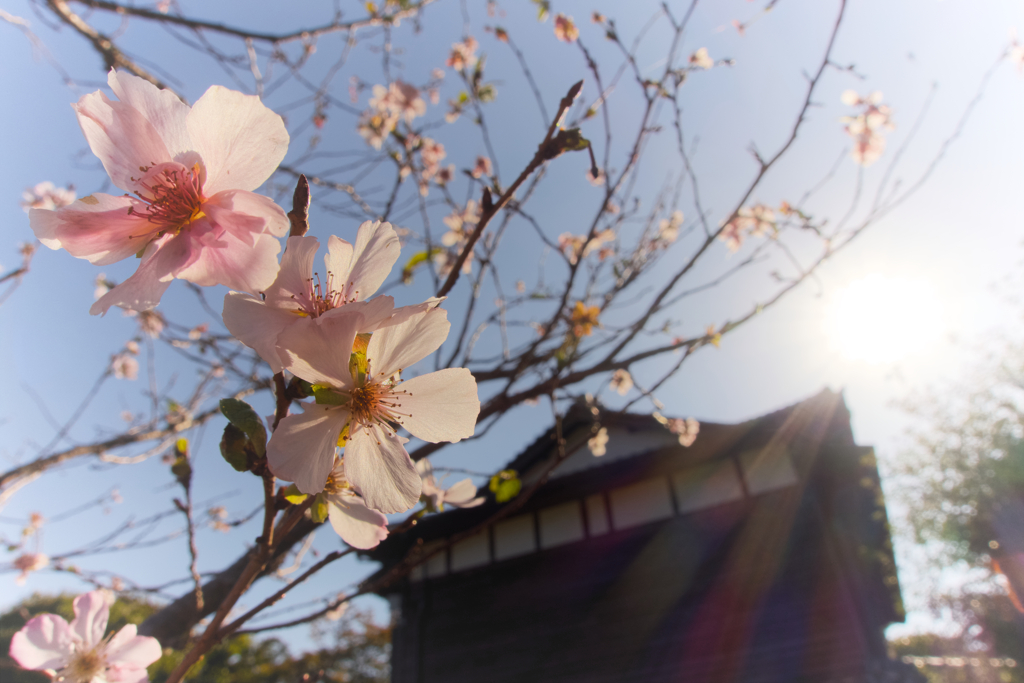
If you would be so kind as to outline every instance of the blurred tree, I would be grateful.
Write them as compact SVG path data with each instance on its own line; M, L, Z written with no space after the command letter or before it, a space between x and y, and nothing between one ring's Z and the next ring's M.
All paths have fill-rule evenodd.
M980 580L949 594L933 596L934 609L951 614L962 630L955 636L924 634L893 642L896 655L953 659L954 665L924 665L932 681L1024 681L1024 537L1024 347L1006 344L999 350L998 359L968 384L937 393L934 399L910 404L911 412L923 418L926 426L915 433L915 445L898 466L894 494L905 508L907 525L918 543L926 544L935 567L944 568L955 562L982 575ZM964 658L967 663L955 666L957 658Z

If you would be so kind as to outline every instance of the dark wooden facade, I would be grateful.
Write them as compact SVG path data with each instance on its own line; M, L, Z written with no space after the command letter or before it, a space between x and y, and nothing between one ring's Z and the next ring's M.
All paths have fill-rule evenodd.
M447 512L423 520L416 532L425 550L441 549L426 563L387 591L395 615L393 683L614 682L766 682L900 680L887 662L883 628L903 617L884 507L872 450L854 445L842 396L826 391L800 404L739 425L703 424L697 442L685 449L651 416L592 415L588 410L573 411L563 427L570 455L522 508L479 533L463 537L501 509L493 500L478 508ZM554 458L553 433L547 432L509 465L521 472L526 486L540 478ZM372 553L387 569L414 552L413 540L396 536ZM595 419L609 429L608 455L594 459L585 446Z

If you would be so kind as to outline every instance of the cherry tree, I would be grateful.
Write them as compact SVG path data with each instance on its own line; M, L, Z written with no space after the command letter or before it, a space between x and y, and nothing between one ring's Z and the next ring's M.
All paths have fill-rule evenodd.
M26 667L59 671L69 680L141 680L155 640L185 651L169 680L179 682L210 649L231 636L309 623L405 574L430 556L416 552L389 574L339 592L323 568L411 528L422 515L498 496L505 516L524 503L544 479L523 489L514 471L489 472L445 489L428 459L443 449L470 449L519 407L545 401L558 434L565 409L577 402L652 413L687 447L698 436L698 421L671 415L659 394L697 353L764 314L924 185L966 123L976 101L958 103L963 114L921 167L899 176L900 157L913 141L912 113L879 93L836 49L848 8L845 0L832 3L829 20L816 27L814 60L802 65L800 93L772 104L787 121L764 144L741 149L743 168L727 191L708 189L708 155L736 162L736 149L706 151L687 116L690 92L745 65L710 47L698 29L699 3L650 5L645 20L554 12L547 0L531 0L534 19L509 23L522 6L397 0L340 11L317 24L208 19L191 3L163 1L147 6L99 0L49 0L32 5L41 21L59 28L61 43L79 43L99 61L73 69L107 81L78 98L73 113L108 178L82 190L41 183L25 191L24 203L37 242L103 268L125 261L138 267L120 282L97 269L94 315L132 315L138 329L116 350L80 409L50 445L0 474L0 505L76 461L109 463L112 479L130 465L164 460L177 493L170 508L114 527L97 543L59 554L41 546L41 531L60 516L48 511L28 520L8 562L26 580L41 571L69 572L97 589L78 600L110 606L103 590L149 592L167 604L138 627L137 658L119 660L124 632L101 642L102 627L75 647L63 634L78 627L38 616L19 637L11 654ZM95 411L106 382L137 380L141 363L186 368L191 386L149 387L124 428L100 439L65 445L69 430L84 410ZM77 562L150 545L178 544L191 588L177 595L116 568L86 569ZM197 436L207 425L221 433L219 453L258 505L251 514L233 519L218 504L202 509L195 495L213 466L198 458ZM227 567L209 567L198 552L198 533L230 531L251 523L259 526L254 544L232 532L238 559ZM326 597L300 617L252 627L252 620L307 581ZM743 7L728 34L740 41L769 26L777 0ZM1020 46L1008 41L978 80L979 98L994 71L1020 61ZM35 244L21 248L22 265L0 279L30 289ZM339 538L334 551L307 558L311 535L326 523ZM172 519L181 527L144 541L134 531ZM603 455L609 434L597 418L588 446ZM779 171L795 157L813 171L792 181ZM463 22L455 43L438 43L438 25ZM565 56L556 69L536 58L541 43ZM845 196L845 214L818 199L825 190ZM113 492L75 502L81 509L109 504ZM40 45L27 20L4 14ZM111 672L123 661L134 667L132 677ZM55 57L54 65L69 84L76 78ZM286 577L278 589L264 587L271 576ZM825 104L843 115L814 117ZM296 574L279 573L290 560Z

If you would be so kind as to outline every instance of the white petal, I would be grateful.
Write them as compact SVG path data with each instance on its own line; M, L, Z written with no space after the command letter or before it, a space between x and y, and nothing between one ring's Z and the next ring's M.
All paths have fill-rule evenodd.
M179 161L176 157L192 150L192 144L187 129L186 123L190 108L173 93L168 90L162 90L148 81L123 71L119 72L112 68L108 75L108 84L120 101L129 105L141 113L151 124L166 147L171 160Z
M453 485L446 490L443 497L444 502L456 507L465 508L476 507L484 502L484 497L476 497L478 489L472 482L472 480L467 478Z
M144 173L139 169L172 160L170 154L153 125L137 110L128 104L110 99L102 92L96 91L81 98L73 107L76 112L80 126L93 152L100 160L114 184L125 191L132 191L136 188L133 178L139 178Z
M367 357L372 361L371 369L375 376L381 374L388 377L403 369L407 368L439 348L446 338L450 328L446 313L443 309L433 308L428 310L419 310L411 315L398 315L402 308L393 317L374 332L367 349Z
M349 418L348 411L340 407L311 404L303 404L304 413L283 418L274 432L267 446L268 463L272 472L278 477L287 481L293 481L301 492L313 495L321 492L333 467L338 437Z
M392 297L380 296L368 302L355 302L333 310L316 319L306 319L292 325L279 335L277 351L284 367L297 376L315 384L325 384L338 388L351 387L352 381L348 366L356 333L373 331L378 322L388 316L393 308Z
M282 258L277 278L271 286L265 290L267 305L285 308L298 308L310 304L307 292L307 284L312 274L314 257L320 243L315 237L288 237L286 248Z
M110 592L103 590L96 590L78 596L73 602L75 617L70 626L73 633L82 640L87 648L92 648L102 640L108 622L110 606L113 602L113 596Z
M270 176L284 158L290 139L281 117L262 104L258 97L250 96L219 86L213 86L196 102L188 116L187 127L195 148L201 155L206 167L204 193L209 196L226 189L255 190Z
M476 382L470 371L464 368L449 368L407 380L400 385L399 399L401 406L400 411L409 415L401 420L401 424L414 436L432 443L443 441L455 442L473 435L480 408Z
M120 629L110 640L106 649L106 657L109 666L128 669L143 669L162 657L162 649L156 638L137 635L137 627L133 624L128 624Z
M231 292L225 296L223 312L223 322L232 335L257 352L271 367L273 373L282 372L283 366L276 348L280 333L290 325L304 320L293 310L273 307L248 294Z
M419 499L421 488L421 479L410 457L396 436L375 425L367 428L353 428L345 448L344 459L346 479L357 488L369 507L387 514L402 512L414 506Z
M400 254L400 246L398 237L390 224L366 221L360 226L354 248L336 237L332 236L329 241L328 269L338 278L342 279L346 297L358 300L365 300L372 296L386 279Z
M379 512L368 508L362 500L354 495L347 495L338 493L327 497L330 524L337 534L350 546L360 549L369 549L375 547L387 537L387 518Z

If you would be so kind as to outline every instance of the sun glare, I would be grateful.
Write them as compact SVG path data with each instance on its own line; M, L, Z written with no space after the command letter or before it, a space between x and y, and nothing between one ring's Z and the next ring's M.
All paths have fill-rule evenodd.
M924 282L908 278L872 274L855 281L836 294L825 317L825 328L833 346L850 360L858 360L873 364L895 362L921 350L942 331L942 308L935 292Z

